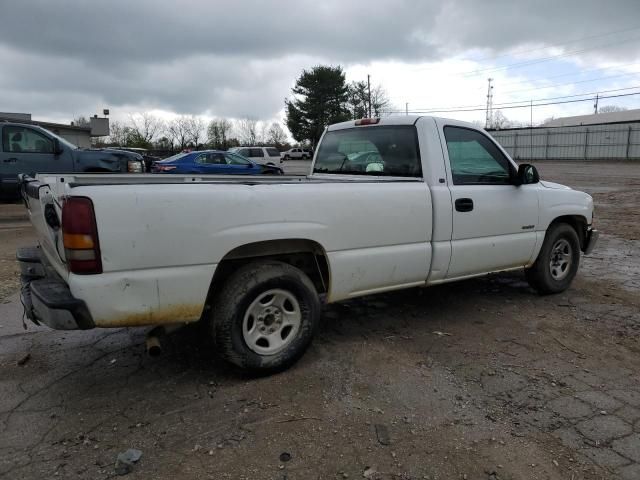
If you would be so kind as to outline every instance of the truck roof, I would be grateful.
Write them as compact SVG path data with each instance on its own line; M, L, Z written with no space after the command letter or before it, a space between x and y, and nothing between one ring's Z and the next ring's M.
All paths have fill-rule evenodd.
M424 118L443 119L439 117L425 115L396 115L392 116L387 116L374 119L379 121L373 125L414 125L419 119ZM328 131L331 131L355 127L358 120L349 120L349 121L333 124L328 127ZM464 126L468 126L474 128L479 128L471 123L455 120L445 119L453 124Z

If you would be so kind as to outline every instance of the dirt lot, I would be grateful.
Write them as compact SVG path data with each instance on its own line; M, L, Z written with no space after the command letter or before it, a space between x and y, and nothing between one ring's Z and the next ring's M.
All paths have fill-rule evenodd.
M593 193L597 206L596 225L603 233L598 250L584 260L577 280L567 293L540 298L524 283L522 274L498 275L456 284L371 297L327 307L320 336L299 364L280 375L252 380L216 360L196 329L186 329L168 336L164 356L151 360L143 352L144 330L58 332L32 327L23 332L15 295L1 308L0 325L0 478L28 478L103 479L113 477L116 454L132 447L143 451L129 479L355 479L640 479L640 164L569 164L539 163L542 176ZM4 293L17 289L11 259L16 245L31 242L33 235L13 205L0 205L2 278Z

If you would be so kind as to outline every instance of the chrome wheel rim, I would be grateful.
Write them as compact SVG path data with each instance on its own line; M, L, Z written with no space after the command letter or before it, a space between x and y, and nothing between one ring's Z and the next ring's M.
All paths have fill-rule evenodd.
M271 289L260 294L249 306L244 316L243 323L243 337L246 344L252 351L261 355L272 355L278 353L288 346L295 338L300 328L302 316L299 303L295 296L286 290L278 289Z
M550 265L550 272L553 279L557 281L561 281L569 275L573 259L572 258L572 248L569 242L564 239L559 239L554 245L551 252Z

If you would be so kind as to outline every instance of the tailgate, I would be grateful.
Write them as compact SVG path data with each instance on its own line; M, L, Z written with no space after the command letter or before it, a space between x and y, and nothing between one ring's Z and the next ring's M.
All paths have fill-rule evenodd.
M31 177L20 175L21 191L29 216L31 223L36 231L39 243L45 255L48 262L62 278L66 279L68 275L64 254L62 231L60 227L62 204L61 200L49 184Z

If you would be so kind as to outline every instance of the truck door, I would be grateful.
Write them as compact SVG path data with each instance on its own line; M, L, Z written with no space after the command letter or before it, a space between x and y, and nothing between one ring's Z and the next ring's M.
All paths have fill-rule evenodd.
M514 165L493 141L484 133L474 129L451 125L443 125L444 145L443 149L447 158L448 178L453 209L452 218L451 260L446 278L453 278L527 265L531 257L536 241L535 229L538 222L538 185L513 185L516 169Z
M17 175L21 173L35 174L41 172L65 172L72 171L73 167L70 163L63 160L59 161L54 151L54 140L38 130L26 126L6 125L2 129L2 151L1 155L2 183L2 191L14 190L17 195Z

